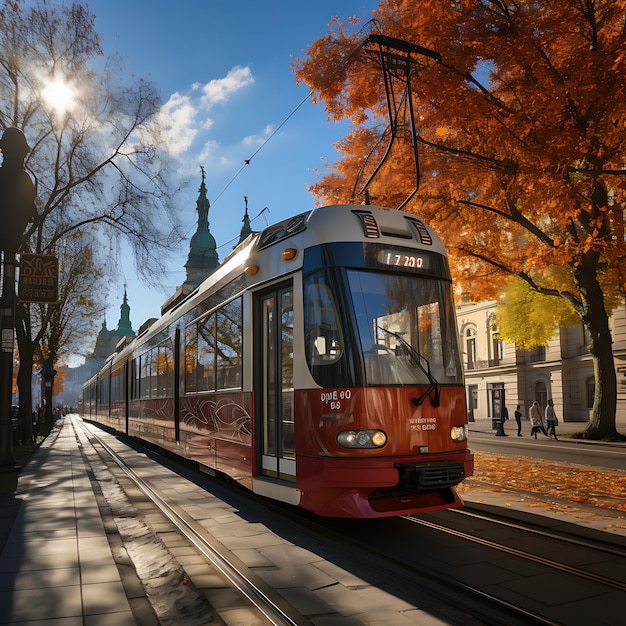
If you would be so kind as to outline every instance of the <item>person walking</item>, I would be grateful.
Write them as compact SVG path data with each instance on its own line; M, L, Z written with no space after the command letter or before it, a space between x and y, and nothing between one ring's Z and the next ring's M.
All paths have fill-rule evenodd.
M514 414L515 419L517 424L517 436L522 436L521 431L521 422L522 414L520 410L520 406L519 403L516 407Z
M554 439L558 441L555 428L558 424L558 419L554 407L553 400L549 398L545 411L545 416L547 425L548 433L550 437L554 436Z
M537 438L537 432L542 432L546 436L548 436L543 424L543 413L537 401L534 401L530 408L529 415L532 427L531 432L531 437L533 434L536 440Z

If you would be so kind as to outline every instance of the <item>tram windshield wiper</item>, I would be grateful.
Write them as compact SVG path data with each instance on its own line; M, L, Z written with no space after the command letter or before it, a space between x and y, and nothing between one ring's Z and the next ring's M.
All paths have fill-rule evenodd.
M430 364L427 358L420 353L407 341L399 334L389 330L377 324L376 328L393 337L407 350L409 357L409 361L426 375L429 381L429 385L425 391L421 396L412 398L414 406L420 406L425 400L429 396L432 407L438 407L440 404L440 393L441 385L432 374L430 368ZM429 395L434 391L434 396ZM426 368L422 363L423 361L426 365Z

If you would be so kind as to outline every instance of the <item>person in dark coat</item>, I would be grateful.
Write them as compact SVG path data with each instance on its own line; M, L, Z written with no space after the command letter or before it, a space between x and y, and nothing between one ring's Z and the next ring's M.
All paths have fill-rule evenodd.
M516 407L514 414L515 419L517 424L517 436L522 436L521 431L522 426L521 422L522 414L520 410L520 406L519 403Z

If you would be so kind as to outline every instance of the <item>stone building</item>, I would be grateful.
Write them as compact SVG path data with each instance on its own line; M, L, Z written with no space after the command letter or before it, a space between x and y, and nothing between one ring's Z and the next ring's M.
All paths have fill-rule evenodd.
M77 367L66 369L65 389L57 398L58 403L74 406L78 399L82 394L82 385L102 367L109 356L115 351L116 347L121 340L134 337L135 335L130 318L130 308L125 289L122 304L120 308L120 317L116 328L108 330L105 319L98 334L93 352L85 358L85 363Z
M559 416L566 421L588 421L591 415L595 385L592 360L588 350L588 339L582 325L558 328L547 345L530 350L519 350L514 344L503 341L498 334L495 300L478 303L462 303L457 306L457 322L463 359L468 405L469 419L492 418L491 394L493 389L504 389L506 405L511 419L516 405L520 404L523 415L527 417L530 406L536 399L544 408L549 397L553 399ZM626 310L622 306L615 311L610 320L618 389L617 422L626 422Z
M207 189L205 183L205 171L201 166L202 179L196 204L196 208L198 215L197 229L191 239L188 259L185 265L186 273L186 279L171 297L162 305L161 310L162 315L179 303L196 288L208 276L217 268L219 261L216 242L210 231L208 217L210 203L207 197Z

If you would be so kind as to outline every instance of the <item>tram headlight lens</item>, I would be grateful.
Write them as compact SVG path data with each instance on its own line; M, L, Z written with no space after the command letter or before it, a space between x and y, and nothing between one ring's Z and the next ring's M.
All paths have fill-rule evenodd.
M387 441L387 436L383 431L377 430L351 430L340 432L337 437L337 441L340 446L347 448L379 448L384 446Z
M451 427L451 437L453 441L461 442L467 440L468 434L468 427L466 423L465 425L455 426Z

